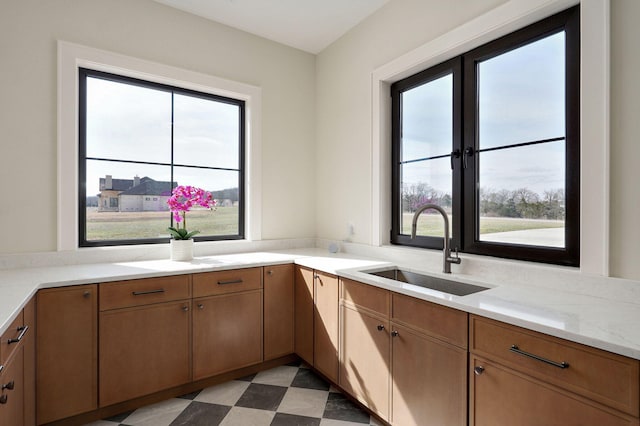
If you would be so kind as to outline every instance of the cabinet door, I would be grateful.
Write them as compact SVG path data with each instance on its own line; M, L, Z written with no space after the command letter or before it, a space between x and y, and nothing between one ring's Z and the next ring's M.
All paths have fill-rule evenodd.
M338 277L316 271L314 276L315 280L315 305L314 328L314 367L335 383L338 381L338 326L339 304L339 294Z
M294 353L294 269L293 264L264 267L264 359L267 360Z
M392 406L392 424L401 425L419 425L423 426L458 425L462 426L467 424L467 388L466 384L467 354L465 350L424 335L419 334L399 325L392 323ZM493 426L512 424L521 426L517 421L508 423L493 423Z
M296 265L295 271L295 352L305 361L312 366L314 362L313 354L314 317L313 282L313 270Z
M35 332L36 328L35 319L35 297L24 307L24 322L29 328L23 341L24 353L24 426L33 426L36 422L36 398L35 394L36 390L36 379L35 358L36 354L35 349Z
M100 407L106 406L189 382L191 377L190 360L190 301L178 301L140 307L100 312L100 375Z
M23 361L24 347L20 346L14 350L13 355L4 366L4 368L0 374L0 425L24 425L24 390L23 367Z
M37 347L37 384L36 388L37 410L37 420L39 424L45 423L97 409L97 285L86 285L43 290L38 292L36 305L37 315L36 335Z
M193 326L193 372L194 380L200 379L261 362L262 358L262 290L196 299L194 303Z
M601 426L638 425L638 419L604 407L550 385L485 360L472 356L470 367L470 426L516 425L521 426ZM478 369L478 374L474 374L474 369Z
M378 415L384 420L388 420L389 408L390 358L389 324L388 320L375 317L341 305L342 324L340 368L340 386Z

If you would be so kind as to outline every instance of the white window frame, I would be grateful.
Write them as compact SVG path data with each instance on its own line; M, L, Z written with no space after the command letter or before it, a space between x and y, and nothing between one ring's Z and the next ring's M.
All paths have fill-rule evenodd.
M389 95L390 85L394 82L439 63L580 3L581 38L581 130L580 265L580 272L605 276L609 276L609 158L609 134L610 16L610 0L512 0L374 70L371 75L372 123L371 133L372 157L372 245L377 246L390 245L391 202L391 99Z
M245 173L245 240L252 241L261 240L261 229L260 210L262 194L261 177L261 88L192 71L67 42L58 41L58 190L57 247L58 251L66 251L79 250L78 219L78 119L79 115L78 90L78 68L87 68L227 97L239 99L245 101L246 122Z

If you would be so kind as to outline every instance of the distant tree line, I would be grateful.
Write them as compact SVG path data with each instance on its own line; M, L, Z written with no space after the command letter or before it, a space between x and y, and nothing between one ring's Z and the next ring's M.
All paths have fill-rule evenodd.
M539 194L527 188L520 188L515 190L480 188L480 215L486 217L501 217L539 219L560 220L565 219L565 195L563 189L547 190ZM448 210L451 208L452 200L450 195L436 190L425 183L419 183L405 185L402 197L403 207L405 211L413 213L421 206L427 203L437 204Z
M215 191L210 191L214 199L219 200L225 200L227 199L233 202L239 201L239 190L236 186L236 188L229 188L221 190Z

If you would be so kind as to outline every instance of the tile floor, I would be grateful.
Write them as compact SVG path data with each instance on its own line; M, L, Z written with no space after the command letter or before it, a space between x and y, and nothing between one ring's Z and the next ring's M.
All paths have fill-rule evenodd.
M91 423L90 426L114 426L118 425L145 426L173 426L177 425L212 426L260 426L264 425L279 426L347 426L380 425L377 421L348 400L340 393L303 364L292 363L176 398L148 406L103 420Z

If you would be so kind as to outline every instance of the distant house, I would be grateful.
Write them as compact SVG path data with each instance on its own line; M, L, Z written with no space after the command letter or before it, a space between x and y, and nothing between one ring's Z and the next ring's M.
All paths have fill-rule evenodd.
M129 212L152 211L165 211L169 210L167 203L168 199L171 195L172 188L178 185L174 182L157 181L148 177L141 178L137 176L132 179L113 179L111 175L106 175L105 178L100 178L99 183L99 188L101 192L97 195L99 199L98 212Z

